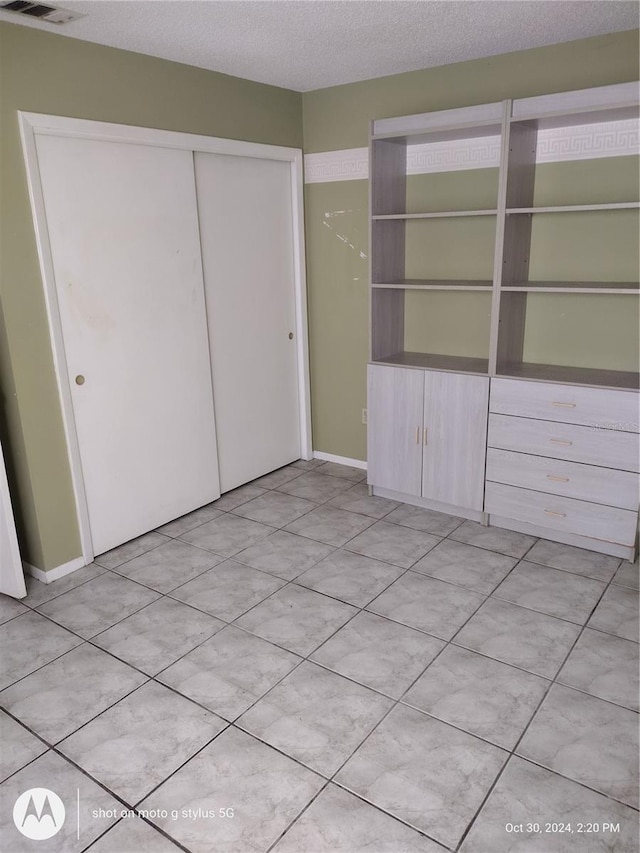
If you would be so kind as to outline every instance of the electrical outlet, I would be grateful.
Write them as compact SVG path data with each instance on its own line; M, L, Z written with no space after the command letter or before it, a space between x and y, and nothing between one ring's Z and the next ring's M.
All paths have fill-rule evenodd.
M367 425L367 410L368 409L364 408L361 411L361 416L362 424Z

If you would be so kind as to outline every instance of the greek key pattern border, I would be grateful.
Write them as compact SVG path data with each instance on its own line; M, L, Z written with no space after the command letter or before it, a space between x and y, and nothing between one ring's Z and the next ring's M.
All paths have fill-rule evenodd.
M538 135L537 160L542 163L568 161L637 154L639 150L639 123L632 119L613 122L541 130ZM437 172L499 167L500 138L495 136L409 146L407 156L407 174L424 174ZM364 147L305 155L305 183L318 183L351 180L363 180L368 178L368 149Z

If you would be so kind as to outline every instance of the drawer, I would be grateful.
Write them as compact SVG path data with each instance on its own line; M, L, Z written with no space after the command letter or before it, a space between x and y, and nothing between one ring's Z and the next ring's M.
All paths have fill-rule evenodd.
M627 510L610 507L566 497L561 497L503 484L487 482L485 494L485 511L516 520L574 534L633 547L636 538L638 514Z
M490 411L495 413L599 427L604 429L638 433L640 429L640 397L636 391L615 390L507 379L491 379Z
M637 474L579 463L490 448L487 454L486 480L495 482L588 501L637 511L640 497L640 478Z
M489 414L488 446L501 449L578 462L626 471L639 472L639 439L637 434L596 429L590 427L496 414Z

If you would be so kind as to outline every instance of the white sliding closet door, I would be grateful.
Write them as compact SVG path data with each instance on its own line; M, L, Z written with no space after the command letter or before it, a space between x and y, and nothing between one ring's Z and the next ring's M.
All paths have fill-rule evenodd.
M221 486L223 492L300 458L300 431L295 330L295 307L291 169L289 162L195 152L195 169L211 354Z
M43 135L37 137L37 149L77 438L94 553L101 553L219 497L219 487L211 381L192 154L188 151L142 145Z

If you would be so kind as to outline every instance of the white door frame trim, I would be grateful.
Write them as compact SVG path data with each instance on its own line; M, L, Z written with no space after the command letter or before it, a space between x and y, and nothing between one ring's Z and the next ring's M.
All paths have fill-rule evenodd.
M37 157L36 136L47 135L144 145L290 162L291 177L294 265L294 276L300 436L302 458L312 459L310 387L303 209L303 155L300 149L171 131L18 111L19 124L40 267L44 290L54 365L60 401L84 564L89 564L95 556L90 531L89 516L67 367L51 251Z

